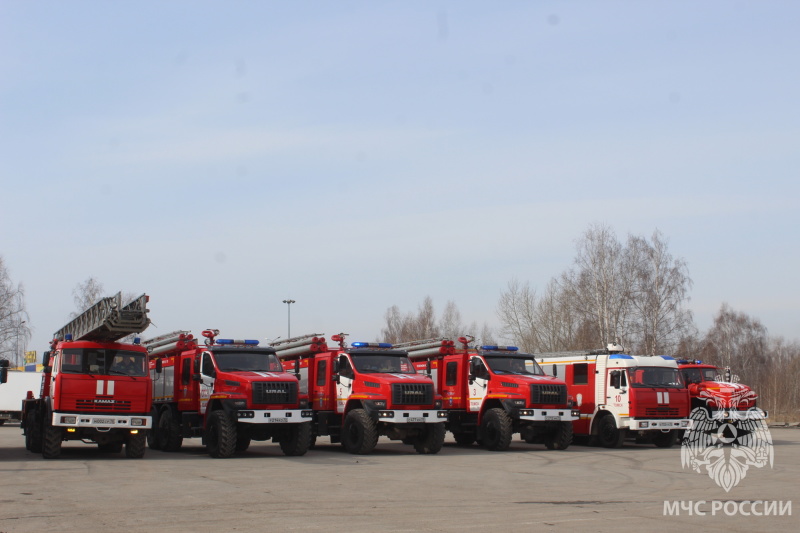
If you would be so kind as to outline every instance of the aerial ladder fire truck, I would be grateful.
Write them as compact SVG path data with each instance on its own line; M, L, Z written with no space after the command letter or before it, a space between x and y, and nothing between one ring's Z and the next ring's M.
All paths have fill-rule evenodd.
M330 337L338 346L329 347L325 338L319 334L307 335L273 343L279 357L287 369L297 373L303 392L307 393L314 416L312 440L319 436L329 436L332 443L341 443L348 452L355 454L367 454L373 452L381 435L411 445L419 454L437 454L444 444L446 412L441 409L441 398L435 392L433 383L429 376L416 372L405 351L393 349L392 344L380 343L354 342L348 347L345 341L346 333Z
M310 444L312 412L307 406L308 400L300 395L297 376L285 372L272 347L260 347L258 340L238 340L217 338L220 331L209 329L202 332L205 342L201 346L190 331L177 331L145 341L144 345L149 352L151 373L153 378L153 428L148 436L148 443L151 448L170 452L179 450L185 438L200 437L211 457L226 458L248 449L252 440L277 442L285 455L300 456L305 454Z
M635 438L637 443L652 443L659 447L669 447L676 443L682 432L691 426L689 394L678 369L676 360L669 356L626 355L620 345L610 344L602 350L545 353L535 354L536 359L545 371L566 381L569 392L575 399L581 417L573 423L575 436L604 447L613 448L622 446L626 438Z
M549 449L566 449L572 442L573 422L579 414L572 406L564 381L544 374L532 355L519 352L516 347L490 345L472 346L473 337L460 337L458 348L451 339L429 339L396 345L407 351L416 368L431 375L437 391L442 395L444 408L448 414L447 427L459 445L469 445L477 441L488 450L499 451L508 449L515 432L527 443L543 443Z
M27 450L42 454L44 458L55 458L60 455L63 441L78 440L96 443L101 451L120 452L125 446L125 455L130 458L143 458L146 446L146 432L151 426L151 386L147 366L147 352L136 337L132 343L122 342L124 337L142 332L150 323L146 307L149 298L144 294L123 306L121 292L102 299L55 333L50 349L44 353L42 384L38 399L30 390L22 404L22 426Z

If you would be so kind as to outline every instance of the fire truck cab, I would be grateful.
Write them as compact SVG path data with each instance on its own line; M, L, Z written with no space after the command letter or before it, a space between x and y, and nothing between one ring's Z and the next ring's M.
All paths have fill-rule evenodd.
M706 364L699 360L681 359L677 361L682 376L688 388L692 409L701 408L705 409L710 416L724 420L759 419L764 419L768 417L767 413L757 408L758 395L748 386L738 382L738 377L731 374L730 367L722 371L716 365Z

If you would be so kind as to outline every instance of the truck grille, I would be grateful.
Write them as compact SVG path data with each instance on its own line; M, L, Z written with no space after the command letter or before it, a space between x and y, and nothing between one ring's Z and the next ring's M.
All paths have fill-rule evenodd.
M267 382L256 382L252 383L253 391L253 404L296 404L298 396L298 382Z
M567 401L567 390L566 385L558 384L531 384L531 403L535 405L538 404L546 404L565 405Z
M645 416L653 418L666 417L674 418L679 416L679 409L676 407L659 407L657 408L645 408Z
M433 385L429 383L396 383L392 385L392 401L393 405L429 405L433 403Z
M76 409L79 411L94 411L117 412L127 412L131 411L131 402L126 400L106 400L84 399L82 400L76 400Z

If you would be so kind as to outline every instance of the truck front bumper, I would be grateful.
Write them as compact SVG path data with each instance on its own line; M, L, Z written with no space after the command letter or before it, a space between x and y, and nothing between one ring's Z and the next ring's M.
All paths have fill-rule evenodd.
M377 410L377 421L382 422L396 424L425 423L443 423L447 421L447 411L441 410Z
M242 423L261 424L286 424L311 422L313 418L313 411L309 409L285 410L249 410L245 409L236 411L237 421Z
M629 419L627 422L627 426L622 426L636 431L659 430L688 429L692 428L692 419Z
M560 421L564 422L578 420L580 417L580 411L571 409L544 409L522 408L517 411L519 419L523 421L537 422Z
M93 428L103 431L114 429L124 429L128 430L137 429L148 429L152 427L152 419L150 415L124 415L102 414L85 414L53 412L51 421L53 426L60 427Z

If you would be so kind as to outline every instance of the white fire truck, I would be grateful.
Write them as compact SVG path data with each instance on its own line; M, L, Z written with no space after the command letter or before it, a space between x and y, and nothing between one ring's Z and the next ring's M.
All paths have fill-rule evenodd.
M621 446L626 438L635 438L638 443L652 443L659 447L670 447L676 442L681 431L690 427L690 400L688 391L681 377L676 360L669 356L645 356L624 354L621 346L610 345L604 350L536 354L536 359L547 373L565 380L580 412L580 419L573 422L575 437L588 437L590 443L612 448Z

